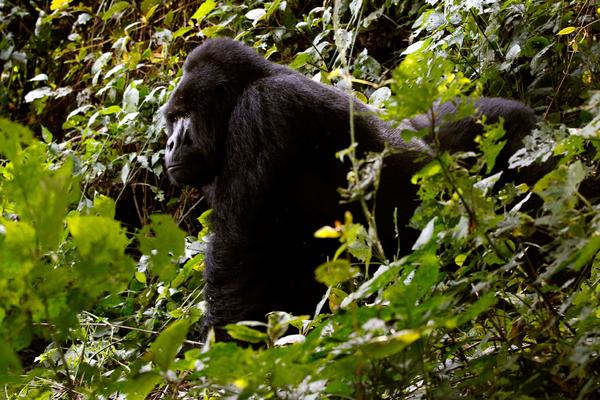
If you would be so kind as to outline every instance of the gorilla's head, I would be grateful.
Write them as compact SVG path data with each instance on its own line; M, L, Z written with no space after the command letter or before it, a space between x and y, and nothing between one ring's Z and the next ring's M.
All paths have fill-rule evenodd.
M218 176L226 157L224 146L228 136L230 115L244 89L252 82L270 73L272 66L253 50L229 39L218 39L207 41L190 53L185 63L183 76L178 86L171 96L164 110L167 126L168 141L166 146L165 161L169 177L175 183L199 187L210 183Z

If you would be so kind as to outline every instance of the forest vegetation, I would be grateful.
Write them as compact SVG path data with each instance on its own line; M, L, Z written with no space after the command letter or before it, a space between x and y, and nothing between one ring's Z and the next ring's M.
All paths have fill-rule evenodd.
M442 399L465 398L516 399L595 399L600 391L600 3L593 0L546 1L542 0L272 0L178 0L0 0L0 397L8 399ZM161 110L181 78L185 56L207 38L232 37L252 47L271 62L286 65L319 82L345 90L360 101L380 109L385 120L399 121L428 111L435 100L484 96L515 98L533 107L541 122L509 161L514 169L553 159L553 167L535 182L502 182L490 172L508 134L500 124L487 124L470 152L436 152L434 159L411 178L421 201L410 222L422 234L409 254L377 257L378 238L368 220L349 214L314 233L323 240L336 242L338 250L314 274L327 290L314 315L293 315L278 309L261 321L232 324L225 328L234 341L198 340L204 308L202 271L211 229L207 204L200 190L171 184L164 169L165 123ZM360 160L349 147L341 156L351 157L357 173L342 192L368 206L370 195L361 189L379 155Z

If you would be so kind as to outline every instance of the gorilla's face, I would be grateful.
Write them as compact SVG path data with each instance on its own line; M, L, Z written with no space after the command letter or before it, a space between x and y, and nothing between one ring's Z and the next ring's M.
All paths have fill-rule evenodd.
M198 187L211 183L219 173L225 157L223 145L227 131L227 127L231 110L227 82L223 73L212 63L193 60L193 52L186 63L186 67L191 64L191 69L185 68L181 82L173 93L164 110L164 115L166 119L168 139L165 154L165 162L168 175L173 182L179 184L185 184Z

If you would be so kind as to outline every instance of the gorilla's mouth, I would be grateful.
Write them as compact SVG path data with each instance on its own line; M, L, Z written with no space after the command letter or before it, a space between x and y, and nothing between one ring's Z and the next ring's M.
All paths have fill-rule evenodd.
M176 164L171 164L167 166L167 170L169 173L176 172L185 168L185 167L184 163L174 163Z

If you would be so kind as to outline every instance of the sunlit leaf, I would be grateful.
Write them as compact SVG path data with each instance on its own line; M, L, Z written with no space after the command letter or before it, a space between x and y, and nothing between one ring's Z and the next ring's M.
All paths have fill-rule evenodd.
M245 14L245 17L251 20L255 23L259 20L266 14L266 10L261 8L257 8L250 11Z
M50 7L51 10L54 11L66 6L67 5L73 0L52 0Z
M192 16L191 19L195 20L198 24L199 23L216 7L216 2L213 0L206 0L196 11Z
M576 27L570 26L565 28L564 28L560 30L557 34L557 36L563 35L567 35L576 31Z
M29 92L25 95L25 102L29 103L35 101L35 100L44 98L52 95L53 94L53 90L49 87L40 87L42 88L35 89Z
M329 226L324 226L316 231L314 234L314 237L323 239L326 238L338 238L341 236L341 232L337 229Z

